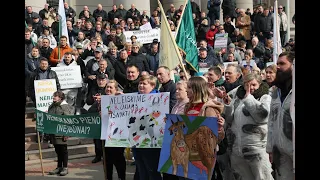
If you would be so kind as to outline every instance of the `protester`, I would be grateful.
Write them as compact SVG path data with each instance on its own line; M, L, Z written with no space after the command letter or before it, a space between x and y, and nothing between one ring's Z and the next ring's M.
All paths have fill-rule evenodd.
M265 149L267 136L267 124L270 111L270 107L271 97L268 93L269 86L261 80L261 76L253 73L249 73L243 77L244 84L234 89L223 97L223 102L225 106L225 117L228 123L231 123L231 127L229 133L227 133L229 146L228 147L231 153L230 157L232 170L233 169L240 178L249 180L260 179L267 179L272 180L273 178L271 174L272 171L268 156Z
M273 83L277 88L272 92L271 97L272 97L271 104L271 112L273 114L269 116L268 127L267 143L266 150L269 154L271 162L273 162L276 173L276 179L279 180L294 179L293 164L293 147L292 136L293 136L292 129L292 118L290 115L290 107L292 95L292 69L293 61L295 57L292 52L284 52L279 55L277 63L277 68L276 77Z
M57 157L57 168L52 171L49 172L49 175L55 175L57 174L61 176L64 176L68 174L68 156L67 141L69 137L67 136L55 135L51 135L51 142L53 143ZM74 113L73 109L65 100L65 96L63 92L61 91L57 91L53 93L53 103L49 106L48 111L49 114L64 115L74 115Z
M138 169L140 179L158 180L162 180L161 174L158 171L158 167L161 148L134 148L135 150L135 160L137 171ZM139 94L159 93L159 91L155 89L157 79L153 76L149 75L150 76L141 76L139 79L139 87L138 85Z

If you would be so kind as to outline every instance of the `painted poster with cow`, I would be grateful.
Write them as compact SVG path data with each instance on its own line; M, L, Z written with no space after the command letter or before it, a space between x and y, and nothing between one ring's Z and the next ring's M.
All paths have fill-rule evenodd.
M189 116L183 115L167 114L167 118L166 122L165 131L159 162L158 171L187 178L201 180L211 180L212 175L217 155L216 150L218 138L218 129L217 118L213 117Z
M164 93L144 94L133 93L113 96L111 95L103 95L101 101L101 112L102 120L107 123L102 126L102 134L101 138L106 140L105 147L124 147L147 148L161 148L164 136L165 120L165 115L169 113L170 92L164 92Z

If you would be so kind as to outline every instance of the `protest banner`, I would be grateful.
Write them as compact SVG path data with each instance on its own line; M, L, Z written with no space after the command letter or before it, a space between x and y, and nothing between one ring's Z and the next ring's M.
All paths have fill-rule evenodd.
M167 118L164 137L159 160L158 171L161 172L180 176L191 179L202 179L204 180L211 179L216 160L216 151L213 150L217 147L218 139L218 126L216 117L189 116L172 114L166 114Z
M46 112L47 112L48 108L51 104L53 100L53 93L57 91L56 82L56 80L54 79L46 79L42 80L35 80L34 83L35 94L36 102L36 109Z
M57 74L61 88L62 89L77 88L82 87L82 79L80 67L79 65L75 66L67 66L55 67L51 67L51 70L55 71Z
M148 22L145 24L140 26L140 30L148 30L152 29L150 22Z
M152 43L153 41L153 39L158 39L159 43L160 41L160 29L151 29L149 30L130 31L127 31L123 32L126 38L126 42L131 42L130 36L135 35L137 37L137 41L142 44Z
M226 52L228 39L228 33L220 33L222 34L218 33L220 34L215 34L214 48L214 52L220 52L218 51Z
M50 114L42 111L36 110L36 120L37 130L44 133L76 137L83 137L96 139L100 139L101 133L101 119L98 113L94 113L78 115L60 115Z
M103 95L101 99L101 112L102 120L106 122L106 125L102 125L102 139L106 140L105 147L125 147L148 148L161 148L165 124L165 114L170 112L169 111L170 92L165 92L163 93L144 94L132 93L114 96L110 95Z

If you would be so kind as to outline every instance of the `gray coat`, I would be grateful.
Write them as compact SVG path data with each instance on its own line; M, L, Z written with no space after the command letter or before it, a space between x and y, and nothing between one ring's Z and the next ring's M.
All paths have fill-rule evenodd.
M74 115L74 111L73 107L68 104L65 100L63 100L60 105L55 105L55 103L53 103L49 106L48 111L49 114L64 115ZM64 136L52 134L51 137L52 144L67 144L67 141L63 141Z
M272 98L271 103L271 115L269 116L268 127L268 131L266 151L269 153L272 153L275 147L279 150L281 154L285 154L288 155L292 160L293 158L293 153L292 130L292 119L290 115L290 107L291 103L292 89L282 103L281 102L279 95L279 89L275 88L271 95Z

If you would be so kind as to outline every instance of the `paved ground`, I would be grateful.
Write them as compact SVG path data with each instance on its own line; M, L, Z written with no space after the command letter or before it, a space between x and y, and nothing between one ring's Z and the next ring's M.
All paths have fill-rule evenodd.
M56 162L52 161L46 162L43 163L45 175L43 177L42 175L41 166L39 161L38 160L39 163L34 163L30 164L30 163L26 164L25 180L55 180L53 179L62 180L69 180L73 179L86 180L92 180L90 179L99 180L104 180L104 175L103 166L101 162L94 164L91 163L92 157L88 157L90 158L85 158L79 159L69 160L68 166L69 170L69 174L68 175L63 177L55 175L48 175L48 172L56 168ZM132 166L128 164L127 163L126 178L130 180L134 178L133 177L135 170L135 166ZM114 172L113 178L117 180L117 176L115 168L114 167Z

